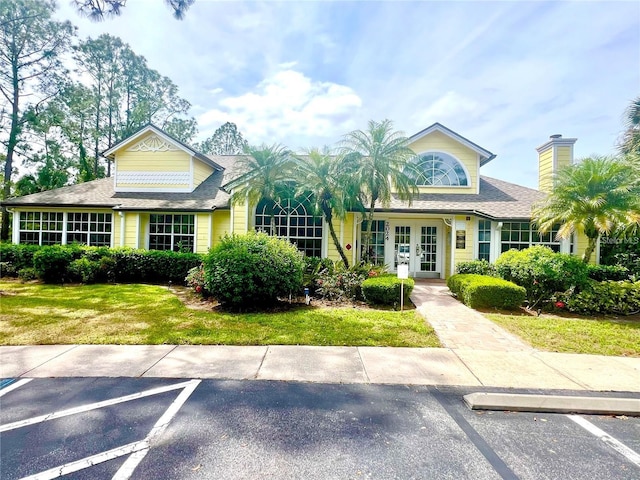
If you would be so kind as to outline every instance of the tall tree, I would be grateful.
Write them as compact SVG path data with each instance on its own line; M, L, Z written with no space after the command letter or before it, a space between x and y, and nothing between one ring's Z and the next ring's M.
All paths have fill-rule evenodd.
M69 47L71 39L75 33L74 28L69 22L58 22L51 19L56 4L51 0L0 0L0 81L0 92L2 96L2 110L7 112L8 121L4 122L3 129L9 135L1 140L6 148L2 197L10 197L14 157L26 120L23 113L28 106L35 113L43 103L58 92L59 78L64 70L60 57ZM8 240L9 226L9 218L3 206L0 240ZM5 119L4 114L0 118Z
M381 122L369 121L367 130L356 130L345 135L340 144L341 170L347 173L350 183L346 191L351 190L350 195L354 200L359 198L367 208L366 229L363 233L363 258L368 260L375 206L379 201L384 207L389 205L393 194L410 204L413 196L417 191L415 183L406 172L416 154L407 146L407 137L401 132L393 130L393 123L387 119Z
M620 150L622 154L629 155L640 155L640 96L631 102L625 111L624 116L625 131L624 131L620 145Z
M197 123L194 118L183 119L179 118L173 118L164 124L163 130L170 135L183 143L190 144L193 139L198 133Z
M118 16L122 14L122 9L126 7L127 0L72 0L79 13L89 18L94 21L101 21L107 18ZM165 0L165 3L172 9L174 18L182 21L188 8L195 3L195 0Z
M270 211L270 234L275 235L274 215L273 206L281 200L291 177L290 171L292 156L291 152L284 146L276 144L270 146L264 145L257 147L247 147L246 155L239 160L239 169L245 173L235 181L238 185L231 198L232 204L241 204L247 202L251 205L256 205L262 200L267 200Z
M247 142L239 131L234 123L226 122L215 131L213 135L197 146L202 153L218 155L238 155L243 153L247 146Z
M344 219L346 215L344 187L346 183L338 161L331 153L327 147L321 150L317 149L310 149L305 156L296 156L293 172L298 186L298 195L303 195L311 193L316 211L322 214L329 229L330 235L345 267L349 269L349 262L335 230L333 219Z
M561 224L557 237L568 239L574 232L584 233L589 241L582 258L585 263L589 262L601 236L609 234L617 229L640 224L640 177L629 174L629 167L622 162L612 157L594 156L582 160L556 172L554 190L545 200L535 206L533 212L533 219L542 233L549 232L554 225Z

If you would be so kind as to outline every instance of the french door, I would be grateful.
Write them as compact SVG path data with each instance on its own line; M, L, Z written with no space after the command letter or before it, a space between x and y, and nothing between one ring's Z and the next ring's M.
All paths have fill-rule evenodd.
M388 249L386 263L396 272L398 264L408 264L410 275L418 277L425 277L440 278L442 269L442 249L440 237L440 227L437 223L411 222L394 223L391 228L392 240L392 248Z

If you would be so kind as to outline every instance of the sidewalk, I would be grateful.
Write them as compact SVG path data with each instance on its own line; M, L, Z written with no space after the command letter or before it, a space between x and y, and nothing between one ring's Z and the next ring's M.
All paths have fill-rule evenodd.
M640 392L640 358L555 353L537 351L475 311L470 309L451 297L444 282L419 280L410 298L435 330L444 348L337 347L289 346L262 346L88 345L0 346L0 377L151 377L271 380L342 383L406 384L535 389L559 389L601 391Z
M561 389L595 391L640 392L640 358L613 357L528 351L518 352L440 348L319 347L303 346L182 346L162 345L140 346L90 345L56 345L52 346L0 346L0 377L139 377L248 379L316 382L474 386L534 389Z

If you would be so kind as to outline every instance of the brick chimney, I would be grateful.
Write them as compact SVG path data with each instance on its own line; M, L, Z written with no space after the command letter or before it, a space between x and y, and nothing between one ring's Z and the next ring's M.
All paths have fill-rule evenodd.
M549 194L553 188L554 182L553 178L555 173L560 169L566 166L573 164L573 147L577 139L575 138L563 138L561 134L553 134L547 142L537 148L539 163L539 176L538 189Z

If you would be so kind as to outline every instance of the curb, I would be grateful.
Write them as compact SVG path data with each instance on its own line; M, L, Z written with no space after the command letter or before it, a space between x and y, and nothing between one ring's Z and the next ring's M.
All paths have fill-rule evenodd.
M463 396L464 400L471 410L487 410L510 411L552 413L571 413L605 415L617 415L640 416L640 398L590 397L545 395L511 394L486 392L477 392Z

